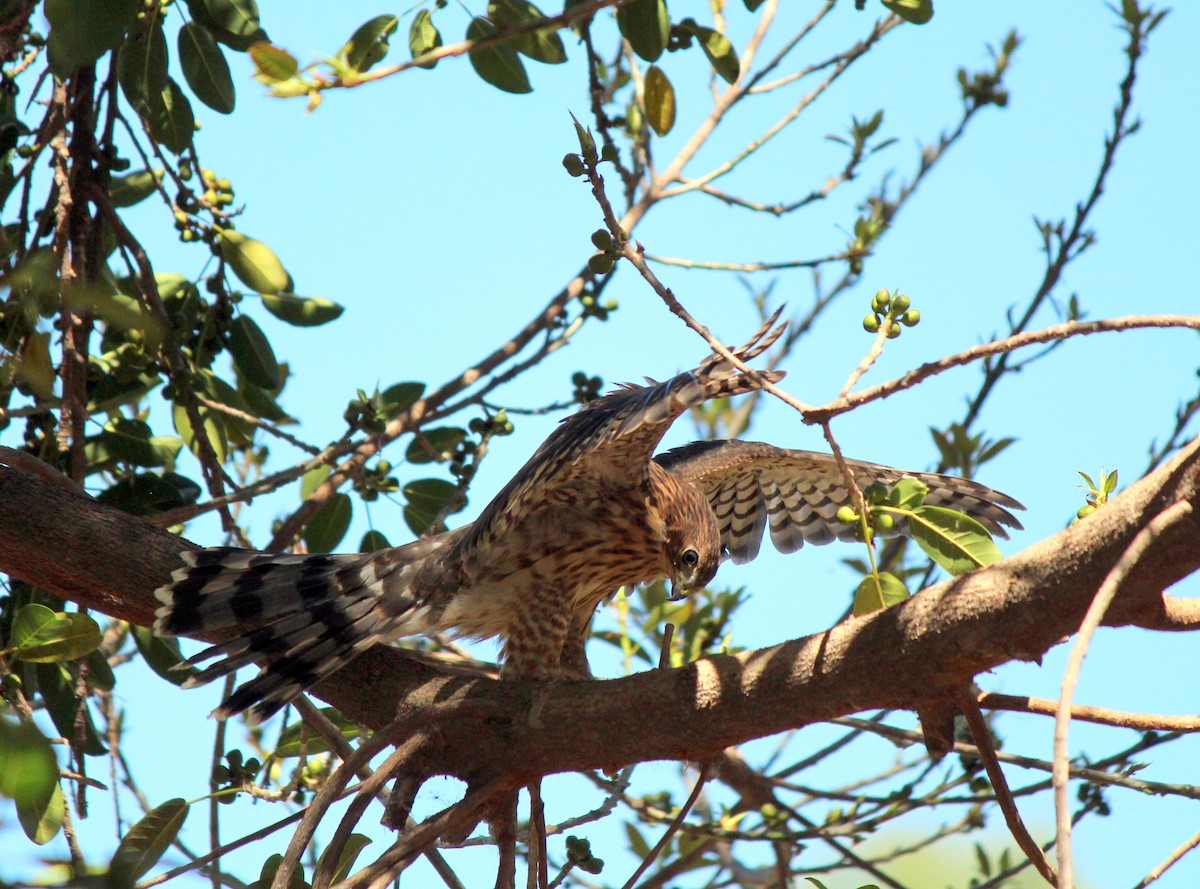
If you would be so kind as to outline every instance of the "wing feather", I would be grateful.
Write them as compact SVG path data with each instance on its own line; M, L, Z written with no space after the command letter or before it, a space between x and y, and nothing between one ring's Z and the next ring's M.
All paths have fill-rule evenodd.
M555 492L582 483L602 483L607 489L635 489L647 483L651 454L672 422L689 408L715 398L740 394L760 389L764 381L775 382L785 375L780 371L739 372L730 362L714 354L694 369L660 383L625 384L565 419L479 516L460 546L465 550L477 547L482 541L504 536L514 516L530 515ZM771 328L779 316L777 310L744 346L731 351L744 363L762 353L781 335L786 325Z
M691 443L654 458L666 469L693 484L704 493L717 516L725 549L734 563L748 562L758 554L764 532L768 529L774 547L784 553L794 552L806 543L820 545L836 540L853 540L853 527L836 520L837 509L849 503L849 493L832 454L778 448L764 443L719 440ZM1025 509L1017 500L974 481L949 475L905 471L862 461L846 460L862 489L876 482L889 486L906 477L916 478L930 488L924 503L958 510L980 522L992 534L1007 539L1007 528L1020 529L1021 524L1010 510ZM906 523L898 520L888 537L907 533Z

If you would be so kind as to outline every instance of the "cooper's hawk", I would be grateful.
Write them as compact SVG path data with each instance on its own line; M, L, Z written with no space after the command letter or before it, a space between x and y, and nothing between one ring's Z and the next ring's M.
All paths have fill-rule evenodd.
M715 354L695 369L662 383L625 387L588 404L561 424L472 524L416 542L366 555L275 555L225 548L184 553L185 563L159 591L156 631L168 636L250 625L252 629L196 655L194 662L220 657L188 682L204 683L254 661L268 661L253 680L241 686L214 712L220 719L249 709L252 719L267 717L374 643L399 636L437 632L472 638L501 637L506 678L590 677L584 649L595 607L619 588L668 578L679 595L707 585L725 556L742 563L756 556L765 528L780 551L852 537L853 529L835 518L850 497L832 456L741 441L697 442L650 459L669 425L688 408L714 398L750 392L761 385ZM930 488L925 503L952 507L973 517L994 533L1006 536L1003 526L1021 527L1008 508L1023 508L1013 499L973 481L852 461L850 466L860 487L916 476ZM745 362L757 356L784 330L767 331L774 318L735 354ZM776 381L782 372L761 372L757 377Z

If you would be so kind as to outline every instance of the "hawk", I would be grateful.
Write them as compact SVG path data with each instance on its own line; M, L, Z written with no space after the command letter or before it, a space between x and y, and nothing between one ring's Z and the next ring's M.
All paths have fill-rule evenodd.
M623 386L566 418L472 523L445 533L369 554L279 555L225 548L187 552L170 582L157 590L156 632L168 636L247 627L243 632L194 656L193 663L219 657L184 684L199 685L253 662L266 661L257 676L230 695L213 714L220 719L245 711L253 722L268 717L372 645L390 638L425 633L503 640L503 678L590 678L585 646L595 608L619 588L664 579L678 597L708 585L725 557L739 564L755 557L765 531L781 552L853 537L853 528L835 518L850 496L833 456L737 440L696 442L651 458L667 428L684 411L707 400L749 392L782 378L783 372L743 373L715 353L693 370L661 383ZM1008 509L1023 509L1015 500L974 481L847 460L859 486L891 485L904 477L916 477L930 488L925 503L961 510L998 536L1021 525ZM770 330L778 312L735 355L744 363L763 353L785 329Z

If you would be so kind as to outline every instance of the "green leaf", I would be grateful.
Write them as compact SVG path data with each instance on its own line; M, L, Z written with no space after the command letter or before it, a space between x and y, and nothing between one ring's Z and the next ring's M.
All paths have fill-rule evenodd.
M20 362L16 368L16 379L35 394L43 398L52 398L54 394L55 371L49 347L51 333L47 332L36 332L29 336Z
M288 81L299 72L299 64L296 58L286 50L268 43L260 43L250 47L249 54L256 67L257 75L260 80L269 84Z
M371 843L371 839L361 834L353 833L347 839L336 867L330 879L330 883L339 883L348 875L362 849ZM321 854L315 868L315 872L321 872L326 852L328 851L328 846Z
M285 758L300 757L302 753L310 756L326 752L330 749L324 738L303 722L297 722L288 726L280 735L279 740L272 755L277 758ZM326 707L319 710L337 728L342 736L348 741L358 738L362 733L361 727L344 717L336 708Z
M60 786L56 781L47 797L17 803L17 814L23 830L29 839L39 845L44 845L57 835L65 817L65 799Z
M344 537L350 526L353 510L351 498L346 494L338 492L334 494L312 517L303 530L302 537L309 551L313 553L327 553L333 551Z
M123 836L110 863L107 884L115 889L130 887L153 867L177 836L188 815L188 803L180 797L167 801L151 810Z
M956 576L1001 560L1001 553L985 528L977 521L962 513L942 507L920 506L908 516L909 531L924 552L948 573Z
M391 545L386 536L380 532L372 529L365 533L360 543L358 552L366 554L389 548Z
M885 501L888 505L907 510L914 509L922 504L929 490L925 484L914 478L902 478L890 489Z
M217 40L238 52L245 52L256 43L270 40L260 25L258 8L254 0L187 0L187 6L192 18L198 21L208 29Z
M266 245L235 230L218 228L220 254L241 281L251 289L264 294L279 294L286 290L290 281L289 275L276 255Z
M429 478L412 481L403 488L403 494L407 501L403 513L406 523L416 536L422 535L429 527L447 501L457 494L457 486L443 479Z
M155 192L157 184L161 179L163 172L162 168L153 170L140 170L123 176L113 177L109 187L109 196L113 206L119 209L134 206Z
M0 794L16 801L19 805L44 806L58 783L58 764L50 743L33 724L20 722L7 718L0 718Z
M881 0L883 6L907 22L917 25L927 24L932 18L934 13L933 6L933 0Z
M229 349L235 364L240 372L251 382L267 390L277 389L281 383L279 366L269 341L251 317L241 314L232 321L229 333Z
M906 600L911 595L904 584L895 576L887 572L881 572L876 575L868 575L856 588L853 605L853 615L860 616L874 612Z
M393 385L384 390L378 397L378 412L385 420L389 420L409 410L422 396L426 387L424 383L416 382L401 382Z
M106 692L111 692L115 686L116 678L111 666L106 657L99 648L87 655L85 661L87 669L87 679L90 686L95 689Z
M37 686L55 727L61 736L72 741L72 746L78 745L83 753L90 756L105 755L107 751L96 730L87 703L76 696L76 676L67 669L67 664L39 662L34 664Z
M154 437L150 425L142 421L121 417L115 417L106 423L100 435L100 439L107 454L118 460L144 467L158 467L173 463L175 457L182 446L182 442L176 437Z
M274 423L282 425L296 423L295 419L288 415L277 402L271 393L243 378L239 382L237 393L250 413L259 418ZM280 364L281 379L286 376L286 364Z
M366 22L357 29L339 54L348 66L358 72L366 72L385 57L389 50L389 37L397 31L399 19L393 15L380 15Z
M259 880L252 884L253 889L263 889L263 887L272 887L278 870L283 860L283 856L277 853L268 857L261 868ZM303 879L303 869L298 868L293 872L288 889L309 889L309 884Z
M225 463L229 454L229 439L223 415L204 406L197 406L196 415L219 463ZM176 402L173 407L173 420L175 429L184 443L192 453L199 457L201 453L200 440L193 426L187 411L181 403Z
M708 58L716 73L727 82L731 84L737 81L740 73L740 62L729 40L722 34L714 29L699 25L687 19L688 29L697 39L701 48Z
M163 146L177 155L182 154L191 146L195 127L195 121L190 102L173 79L168 78L166 85L158 96L147 96L148 102L143 117L152 136Z
M50 66L54 74L64 80L78 68L98 61L101 56L119 45L127 29L134 23L141 4L138 0L46 0L43 11L50 26L47 45Z
M629 845L630 850L634 856L640 859L645 859L650 855L651 847L634 824L627 822L624 825Z
M410 28L409 35L409 44L411 56L414 60L427 53L443 45L442 37L432 22L432 15L430 10L424 9L418 12ZM418 68L431 69L436 66L437 60L419 63Z
M515 39L514 45L519 53L544 64L562 64L568 59L561 39L555 29L551 27L523 34ZM545 19L545 14L535 5L527 0L490 0L488 7L488 18L502 31Z
M143 121L156 140L177 154L190 147L194 124L190 104L167 73L168 53L161 26L157 23L144 32L132 36L122 45L118 60L118 81L127 100Z
M406 450L405 458L408 463L423 464L433 462L442 462L449 458L456 448L467 436L466 430L456 427L441 427L418 432Z
M668 43L670 32L670 20L665 0L633 0L619 7L617 19L620 32L630 44L635 53L647 62L655 62L661 55Z
M143 658L153 671L162 678L177 686L181 685L198 671L187 662L183 656L177 639L160 637L147 627L131 625L130 629L136 646Z
M673 127L676 115L676 100L673 87L667 77L658 66L653 65L647 70L644 81L644 102L647 122L658 136L665 136Z
M344 312L344 307L330 300L318 297L306 297L288 293L260 293L264 305L272 314L291 325L304 327L321 325L337 319Z
M55 612L43 605L31 603L20 609L14 618L10 638L12 657L21 660L46 663L77 659L98 648L102 638L100 628L90 616L75 612L69 613Z
M301 487L300 496L302 501L311 496L330 475L333 468L326 464L322 464L304 474L301 478Z
M530 93L532 89L517 50L509 44L501 43L471 51L469 58L473 68L484 81L503 91L516 94ZM478 41L496 36L497 32L492 23L483 17L474 17L468 27L466 34L467 41Z
M146 473L124 477L96 497L98 501L133 515L151 515L195 503L201 492L199 486L188 478L170 472L160 474Z
M197 97L208 107L222 114L231 114L235 107L235 90L228 64L220 48L210 31L196 21L185 23L178 33L178 55L186 81Z

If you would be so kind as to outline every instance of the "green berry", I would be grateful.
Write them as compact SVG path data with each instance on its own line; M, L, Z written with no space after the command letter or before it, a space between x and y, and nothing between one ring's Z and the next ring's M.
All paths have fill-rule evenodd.
M844 524L852 524L858 521L859 517L853 507L846 505L839 508L836 514L837 520Z
M888 329L887 335L888 339L893 339L897 337L901 334L901 329L899 325L893 324Z
M909 296L899 295L891 300L891 309L896 316L903 314L912 305Z
M893 516L885 513L880 513L874 517L874 527L877 534L886 534L894 528L895 522Z
M878 332L880 325L880 320L876 314L870 314L865 316L862 323L864 330L872 334Z
M613 267L614 262L612 257L605 253L598 253L589 258L587 265L593 273L598 275L607 274Z
M583 161L578 154L570 153L564 156L562 163L568 174L574 177L584 176L585 168Z
M905 326L912 327L916 326L920 320L920 314L918 310L910 309L903 314L903 315L900 319Z
M872 307L873 311L878 312L886 311L891 300L890 293L885 289L880 289L874 296L872 303Z

